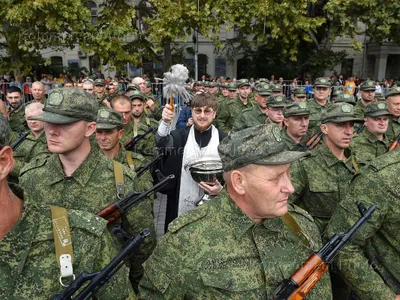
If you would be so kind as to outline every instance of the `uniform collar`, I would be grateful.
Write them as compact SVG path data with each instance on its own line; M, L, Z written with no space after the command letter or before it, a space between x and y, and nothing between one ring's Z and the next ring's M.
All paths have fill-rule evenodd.
M370 141L372 143L381 142L385 144L385 145L389 147L390 145L390 144L384 133L384 137L382 141L378 140L375 136L368 131L367 128L361 133L361 134L365 135L369 142Z
M324 142L319 146L319 147L317 150L323 157L328 167L330 167L336 164L337 163L343 162L346 166L349 161L351 162L351 154L352 156L350 149L345 149L345 157L348 158L344 161L339 160L331 151Z

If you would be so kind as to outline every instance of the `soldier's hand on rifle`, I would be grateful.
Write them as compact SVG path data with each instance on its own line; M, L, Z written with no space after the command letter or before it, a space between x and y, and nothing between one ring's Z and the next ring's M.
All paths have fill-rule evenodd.
M166 104L163 110L162 115L162 120L167 124L171 124L174 118L175 114L175 108L168 104Z
M149 107L152 112L154 112L155 108L155 102L151 99L150 99L146 101L147 106Z

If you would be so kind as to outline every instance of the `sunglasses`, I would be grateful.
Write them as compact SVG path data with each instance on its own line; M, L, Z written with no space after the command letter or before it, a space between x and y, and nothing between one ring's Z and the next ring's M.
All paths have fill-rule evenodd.
M198 107L193 109L194 114L199 115L202 113L207 116L211 115L214 111L213 109L209 108L207 108L203 109Z

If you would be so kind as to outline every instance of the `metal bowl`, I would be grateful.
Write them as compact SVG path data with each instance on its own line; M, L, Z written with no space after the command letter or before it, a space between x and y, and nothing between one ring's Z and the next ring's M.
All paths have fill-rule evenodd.
M222 163L220 159L214 158L201 158L190 163L186 166L189 170L194 181L198 183L202 181L208 183L214 183L215 179L216 179L222 183L223 179L223 174Z

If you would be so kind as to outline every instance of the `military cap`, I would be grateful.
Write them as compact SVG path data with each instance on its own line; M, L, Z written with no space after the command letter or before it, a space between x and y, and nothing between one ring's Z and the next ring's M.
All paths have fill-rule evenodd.
M123 124L122 115L121 113L111 109L107 108L100 108L98 112L96 122L96 129L113 129L117 128L119 129L123 128Z
M305 102L294 102L285 106L284 110L283 111L284 117L286 118L290 116L297 116L310 115L310 111L307 107L307 103Z
M97 79L94 81L94 86L105 86L105 80L103 79L99 79L101 78Z
M62 84L58 83L54 83L52 86L53 89L57 88L61 88L64 86Z
M197 80L196 85L200 86L204 86L204 82L202 81L198 81Z
M208 83L210 84L207 86L212 87L217 87L218 85L218 83L213 81Z
M335 97L343 93L344 93L344 91L343 86L335 86L333 87L332 96L334 96Z
M326 87L330 88L331 86L331 82L329 78L325 77L319 77L318 79L317 77L314 83L314 87Z
M131 90L135 90L140 91L140 87L136 84L132 83L129 83L126 88L126 91Z
M272 93L270 85L264 82L258 83L255 89L255 92L260 95L263 96L270 96Z
M146 101L144 94L138 90L132 90L126 93L126 94L131 100L138 99L144 102L145 101Z
M305 87L297 87L293 90L293 94L298 97L306 97L306 91Z
M202 85L205 87L209 87L210 86L210 82L208 81L204 81Z
M229 83L227 88L228 88L229 91L236 91L237 87L235 83Z
M265 78L261 78L257 81L260 83L262 82L269 83L269 80Z
M326 123L330 122L337 123L341 123L349 121L358 122L364 122L364 118L360 118L355 115L353 105L349 104L350 103L338 102L340 103L335 103L330 106L329 108L322 110L321 117L321 123Z
M360 90L363 91L376 90L376 86L374 81L368 79L366 80L360 84Z
M380 101L384 101L385 99L385 95L382 93L375 93L375 98L376 98Z
M272 85L272 89L271 87L272 92L282 92L283 90L283 86L279 84L276 84Z
M400 87L392 87L394 88L390 88L387 92L386 94L386 98L391 97L389 96L399 95L400 93Z
M0 148L9 145L11 131L8 120L1 114L0 115Z
M236 81L237 88L239 88L243 86L250 86L249 80L247 79L241 79Z
M223 82L218 85L222 88L228 88L228 86L229 84L225 82Z
M348 103L354 106L356 105L355 97L352 95L341 93L342 94L337 95L335 99L335 103L338 103L343 102Z
M267 105L268 107L277 108L281 108L285 107L286 103L286 99L285 96L281 95L272 95L268 97Z
M373 102L365 106L365 116L370 117L374 117L381 116L390 115L389 110L388 112L388 107L387 103L383 101L378 101L380 102Z
M91 122L95 121L96 119L98 108L98 101L94 96L89 94L84 91L77 88L61 88L59 89L52 89L49 93L43 109L43 113L42 114L28 118L31 120L38 120L51 123L60 124L67 124L83 120Z
M222 162L223 170L226 172L244 167L251 164L264 165L281 165L291 163L309 154L306 152L288 151L286 144L282 139L279 127L275 124L262 124L253 127L244 129L233 133L226 137L218 146L218 151Z
M152 82L149 80L146 81L146 86L147 88L152 87Z

